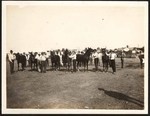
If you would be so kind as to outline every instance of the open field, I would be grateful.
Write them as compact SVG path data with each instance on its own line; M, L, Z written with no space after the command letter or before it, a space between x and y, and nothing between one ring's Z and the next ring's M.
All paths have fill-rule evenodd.
M135 58L129 58L125 60L125 68L121 69L120 59L116 59L117 69L117 74L111 74L112 70L110 67L108 73L102 72L101 71L95 72L93 71L94 65L89 65L89 71L85 72L81 71L74 73L63 71L51 71L49 66L46 73L41 73L34 71L29 71L31 67L27 67L25 71L16 71L14 74L10 75L9 69L9 65L7 62L7 108L24 108L47 109L63 109L61 108L70 109L140 109L144 109L144 69L140 69L139 63L139 59ZM15 66L15 70L17 70L16 65Z

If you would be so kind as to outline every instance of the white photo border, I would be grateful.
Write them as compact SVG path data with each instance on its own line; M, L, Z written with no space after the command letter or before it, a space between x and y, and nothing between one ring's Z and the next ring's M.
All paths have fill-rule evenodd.
M148 112L148 2L125 2L117 2L119 1L114 2L108 1L109 2L103 1L93 1L95 2L87 1L2 1L2 95L2 114L147 114ZM145 30L145 34L146 36L144 40L145 40L145 63L144 76L145 74L144 81L144 110L111 110L97 109L91 110L93 109L85 109L87 110L81 109L58 109L10 109L6 107L7 100L6 97L6 54L5 56L6 52L6 6L9 5L20 5L21 7L31 5L82 5L103 5L110 6L114 5L125 6L144 6L145 8Z

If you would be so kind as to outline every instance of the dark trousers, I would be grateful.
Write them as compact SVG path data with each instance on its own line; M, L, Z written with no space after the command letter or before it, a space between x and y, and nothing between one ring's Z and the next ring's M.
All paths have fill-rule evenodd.
M26 64L24 61L20 64L22 65L22 70L26 69L25 68Z
M121 59L121 68L125 67L124 66L124 59Z
M14 61L8 63L10 63L10 69L11 75L14 71Z
M141 69L143 68L143 59L141 57L140 61Z
M73 63L73 71L77 72L76 71L76 60L74 58Z
M46 65L49 66L49 60L50 59L46 58Z
M116 72L116 67L115 60L109 60L111 61L111 65L113 72Z
M98 67L99 59L97 58L94 59L95 69L98 70Z
M46 72L46 61L41 61L41 72Z
M108 67L109 63L110 62L106 61L103 63L103 70L107 72L108 71Z

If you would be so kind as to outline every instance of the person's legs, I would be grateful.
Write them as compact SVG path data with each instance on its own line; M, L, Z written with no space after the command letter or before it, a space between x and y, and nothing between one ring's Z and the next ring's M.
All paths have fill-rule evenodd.
M142 59L141 57L140 61L141 69L143 68Z
M41 61L41 73L43 73L43 61Z
M115 67L114 60L111 60L111 66L114 74L115 70Z
M115 60L113 61L114 63L114 72L116 72L116 67Z
M97 70L96 67L97 67L96 64L96 57L94 60L95 70Z
M8 62L10 63L10 73L13 73L13 63L12 62Z
M122 60L121 58L121 68L123 68L124 62L123 58Z
M76 73L76 60L73 60L73 69Z
M12 62L12 72L14 72L14 59Z
M95 61L95 66L97 72L98 69L98 58L96 58Z
M23 69L24 66L22 65L24 65L22 61L21 65L22 69L23 72L24 67Z
M46 72L47 61L44 61L44 72Z

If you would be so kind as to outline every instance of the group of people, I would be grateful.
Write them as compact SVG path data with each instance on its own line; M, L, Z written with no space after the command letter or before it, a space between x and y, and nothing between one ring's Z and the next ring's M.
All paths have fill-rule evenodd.
M16 56L14 55L12 50L10 50L10 52L7 57L9 61L10 67L10 72L11 74L14 73L14 61L16 58Z
M46 73L46 68L47 62L46 64L47 61L46 60L48 57L45 52L42 52L40 55L40 53L36 55L35 59L37 59L37 68L38 72L45 73Z
M107 71L109 66L112 67L112 70L114 74L116 71L116 66L115 59L117 56L117 54L112 50L108 51L107 49L106 52L103 54L100 49L95 50L97 49L95 49L92 57L94 58L95 69L97 72L98 68L98 65L102 64L101 61L102 61L104 66L105 64L107 69L105 70ZM122 51L121 56L121 66L123 69L124 61L125 53ZM106 55L105 58L106 59L102 58L105 56L104 55ZM108 60L106 62L103 60Z
M102 64L101 67L103 64L103 68L105 64L106 66L106 70L107 72L109 65L112 69L113 73L116 73L116 65L115 60L117 56L118 55L114 52L116 51L110 50L111 51L106 50L104 53L101 49L97 48L98 49L94 49L90 57L91 63L93 64L94 62L95 70L98 71L100 64ZM46 73L46 67L49 66L49 62L48 60L50 57L50 52L42 52L40 53L36 53L34 58L35 58L37 63L35 64L37 65L36 67L37 71L42 73ZM73 68L73 71L76 71L77 69L77 63L76 58L77 60L77 54L84 54L84 51L80 52L82 51L72 51L70 55L69 56L72 60L71 59L73 66L72 64ZM21 61L22 66L22 70L25 70L25 67L31 65L32 65L30 58L33 58L29 56L33 55L31 54L33 53L29 54L26 54L24 53L20 55L25 58L23 59L25 60ZM14 60L16 59L17 55L14 54L12 50L11 49L9 55L8 53L8 58L10 65L10 72L13 73L14 71ZM121 68L125 67L124 66L124 60L125 54L123 50L121 53L120 60L121 58ZM58 54L60 58L60 65L63 66L62 57L63 52L57 52L57 56ZM104 63L103 59L104 55L107 57L108 57L108 62ZM18 67L19 69L19 64ZM105 59L106 61L106 58Z
M13 52L11 49L9 54L7 54L7 58L9 62L10 66L10 72L13 73L14 73L14 61L17 60L18 67L18 71L20 66L19 64L21 64L22 70L22 71L25 70L25 67L31 65L32 59L32 57L29 57L33 55L31 52L31 54L27 54L23 53L22 54L18 53L17 54L13 53ZM46 61L48 57L45 52L40 52L42 53L37 53L35 57L33 57L35 62L35 58L37 62L36 64L37 64L36 68L37 66L37 71L44 73L46 73L46 67L47 63L46 62L48 61Z

